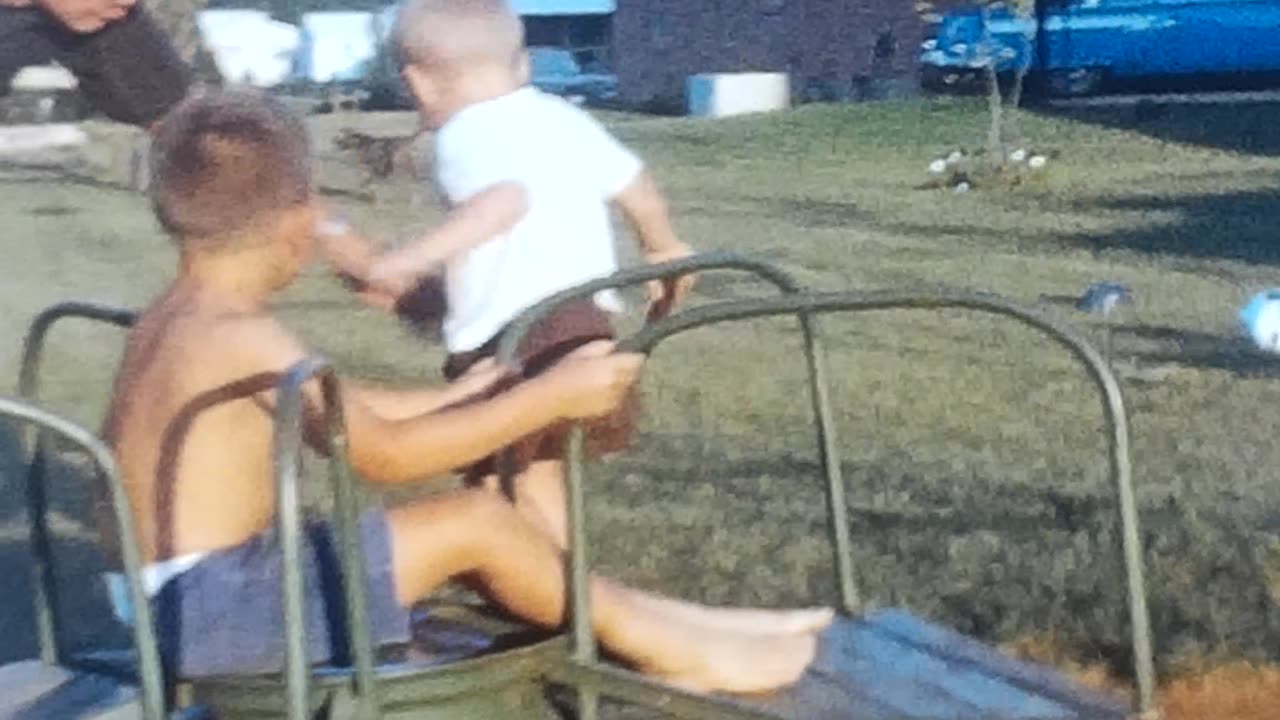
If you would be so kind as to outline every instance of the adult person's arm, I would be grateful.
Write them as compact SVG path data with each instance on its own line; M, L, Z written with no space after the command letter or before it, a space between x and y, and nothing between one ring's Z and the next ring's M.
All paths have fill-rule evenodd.
M10 6L5 15L10 23L22 23L21 34L35 36L52 47L53 57L78 77L81 91L91 104L113 120L148 127L186 95L191 83L191 72L151 14L135 0L0 0L0 4ZM23 11L42 15L41 22L17 14ZM35 57L34 64L48 59Z

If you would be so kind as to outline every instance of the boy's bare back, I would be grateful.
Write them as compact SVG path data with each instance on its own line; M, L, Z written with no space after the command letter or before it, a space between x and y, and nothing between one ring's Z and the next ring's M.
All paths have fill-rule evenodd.
M272 319L253 312L241 312L177 285L148 310L131 332L107 422L106 434L117 453L135 516L144 562L235 546L267 527L274 512L271 449L271 418L258 394L269 391L279 379L278 373L302 357L295 342ZM215 511L233 504L236 512Z

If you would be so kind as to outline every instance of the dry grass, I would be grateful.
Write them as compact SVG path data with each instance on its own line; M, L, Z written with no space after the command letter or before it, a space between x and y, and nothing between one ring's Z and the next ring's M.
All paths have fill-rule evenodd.
M1166 720L1274 720L1280 712L1280 667L1272 666L1261 667L1246 663L1234 663L1212 669L1207 672L1177 679L1167 684L1162 693L1161 704Z
M1243 661L1216 662L1200 659L1171 674L1160 686L1158 700L1163 720L1274 720L1280 710L1280 665L1257 664ZM1051 636L1032 636L1004 646L1002 650L1014 657L1055 667L1085 687L1132 699L1134 687L1103 661L1082 659L1081 653L1065 648Z

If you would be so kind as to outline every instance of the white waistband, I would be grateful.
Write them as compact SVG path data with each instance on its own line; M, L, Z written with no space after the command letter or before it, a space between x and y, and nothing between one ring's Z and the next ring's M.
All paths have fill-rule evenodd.
M171 580L195 566L209 554L202 552L185 555L147 565L142 568L141 577L144 594L149 598L154 597ZM125 574L116 572L107 572L103 576L114 613L121 622L127 625L133 625L133 612Z

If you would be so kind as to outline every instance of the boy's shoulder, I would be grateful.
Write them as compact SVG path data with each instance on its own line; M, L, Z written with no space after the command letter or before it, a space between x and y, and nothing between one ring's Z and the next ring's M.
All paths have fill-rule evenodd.
M220 365L237 372L253 372L278 370L288 366L305 356L305 348L275 317L266 312L244 312L239 310L202 307L176 308L161 303L148 309L135 327L136 334L131 336L130 342L148 344L158 341L176 345L180 355L201 366Z
M228 346L243 362L253 365L259 365L264 370L285 368L303 358L307 353L301 342L276 318L267 312L247 313L228 312L211 318L210 337Z

